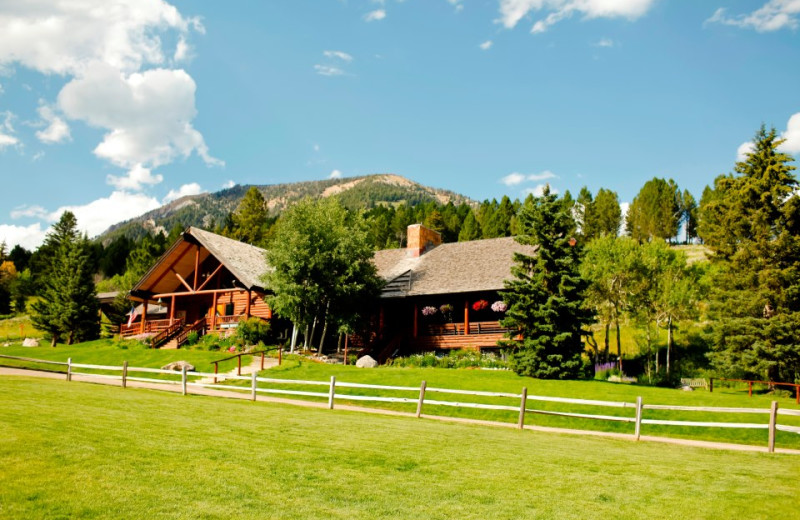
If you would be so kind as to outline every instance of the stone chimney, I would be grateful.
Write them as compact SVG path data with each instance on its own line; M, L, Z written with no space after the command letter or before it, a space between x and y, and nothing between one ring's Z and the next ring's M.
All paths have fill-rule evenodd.
M408 226L407 231L407 251L406 255L409 257L419 257L428 250L442 243L441 234L420 224L413 224Z

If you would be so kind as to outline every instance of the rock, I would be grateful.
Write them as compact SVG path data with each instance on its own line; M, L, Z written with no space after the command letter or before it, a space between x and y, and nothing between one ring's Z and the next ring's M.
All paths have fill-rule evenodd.
M25 347L38 347L39 345L39 340L34 338L27 338L23 341L22 346Z
M185 361L177 361L168 364L162 367L162 370L171 370L181 372L185 366L187 371L194 371L195 367L189 363Z
M11 346L11 343L7 342L3 344L4 347L8 347Z
M687 385L685 385L681 387L681 390L684 391L690 392L694 389Z
M366 355L358 359L356 363L356 367L367 368L374 368L378 366L377 361L370 356Z

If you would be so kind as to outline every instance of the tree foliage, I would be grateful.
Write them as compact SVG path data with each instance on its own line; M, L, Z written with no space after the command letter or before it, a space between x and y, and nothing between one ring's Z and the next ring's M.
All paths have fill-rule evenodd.
M682 197L675 182L671 179L654 178L645 183L630 205L626 218L626 228L631 237L638 241L647 241L657 238L669 240L677 235L682 216Z
M535 255L515 254L516 265L512 268L513 280L507 282L503 299L510 305L502 324L523 337L519 343L505 342L505 347L516 345L510 364L517 374L541 378L562 379L579 377L582 365L581 356L583 349L582 336L586 334L585 328L592 320L592 312L583 304L588 283L580 276L579 269L581 246L574 241L575 225L570 206L551 192L548 186L541 197L534 199L533 204L524 206L519 217L523 234L517 237L518 243L537 247Z
M33 304L32 321L37 328L48 333L53 347L62 336L68 344L95 338L99 332L99 304L96 297L93 279L93 271L89 262L89 240L78 235L77 221L72 213L68 211L63 214L45 240L45 244L52 247L53 254L49 261L50 268L44 273L39 294L40 299Z
M256 186L251 186L248 190L235 211L232 216L233 226L232 238L250 244L259 246L264 245L264 239L266 235L269 221L266 202L260 190Z
M798 182L793 172L792 157L778 150L782 142L774 129L767 130L762 126L753 139L753 148L744 161L736 163L733 174L717 177L713 187L705 191L701 202L699 232L705 242L714 252L718 275L715 281L711 309L715 319L713 364L724 373L789 381L800 379L800 339L797 334L800 317L800 198L797 194Z

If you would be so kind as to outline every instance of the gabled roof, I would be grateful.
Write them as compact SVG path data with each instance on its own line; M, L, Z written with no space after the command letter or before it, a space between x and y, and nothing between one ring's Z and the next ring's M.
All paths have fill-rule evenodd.
M382 294L384 298L504 290L504 281L512 278L511 269L514 264L514 253L535 254L536 247L520 245L513 237L500 238L441 244L416 258L407 256L406 249L379 250L374 256L379 275L387 282Z
M199 246L199 261L201 265L210 256L216 258L236 279L240 286L249 289L264 289L260 278L268 269L264 249L253 246L194 227L190 227L181 236L161 257L132 289L131 294L143 293L161 294L175 291L181 284L175 277L166 275L172 270L185 277L195 269L195 253L190 250Z

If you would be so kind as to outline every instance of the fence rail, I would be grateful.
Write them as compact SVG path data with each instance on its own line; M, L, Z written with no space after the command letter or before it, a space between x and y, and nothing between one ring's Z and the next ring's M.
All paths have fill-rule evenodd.
M178 371L144 367L132 367L126 362L121 366L74 363L69 358L66 363L22 357L0 355L0 358L29 362L67 366L66 379L70 382L75 375L102 379L121 380L123 388L130 381L174 385L180 385L185 396L191 387L244 392L249 392L252 400L256 400L258 393L304 397L327 398L328 408L333 409L336 401L374 402L416 404L416 416L420 418L424 407L446 407L518 412L517 428L524 428L526 414L534 414L629 423L634 423L634 438L640 439L642 425L713 428L768 429L768 452L774 452L776 431L800 434L800 426L777 423L779 416L800 417L800 410L779 409L777 401L772 401L771 408L711 407L644 404L641 396L634 402L593 400L548 396L527 395L527 388L523 388L521 393L494 392L428 387L425 381L418 387L339 382L333 377L328 381L278 379L258 376L256 372L249 375L225 375L226 379L250 381L249 387L217 383L205 383L197 378L215 378L220 374L185 370ZM671 411L708 413L769 414L769 422L755 423L713 421L695 421L647 418L642 417L645 411ZM634 416L596 414L528 408L527 401L546 402L612 408L633 409ZM466 401L455 401L426 398L426 392L452 395L519 400L519 404L496 404ZM403 396L360 395L340 392L346 389L374 390L415 393L415 397ZM274 387L281 385L327 387L325 391L310 391ZM170 375L179 379L132 376L131 373ZM122 373L120 375L76 372L75 369ZM273 385L269 387L259 386L259 383Z

